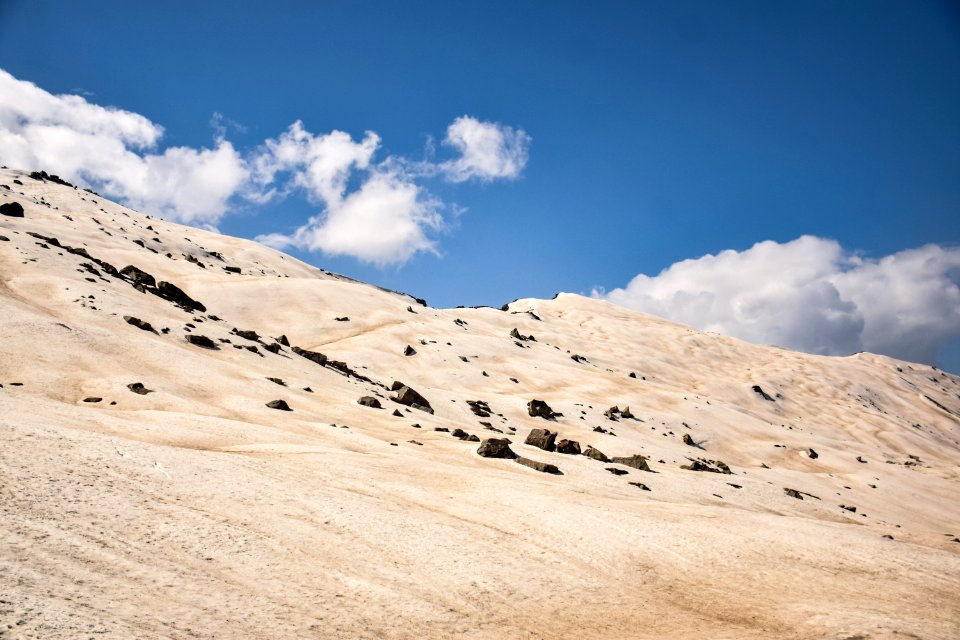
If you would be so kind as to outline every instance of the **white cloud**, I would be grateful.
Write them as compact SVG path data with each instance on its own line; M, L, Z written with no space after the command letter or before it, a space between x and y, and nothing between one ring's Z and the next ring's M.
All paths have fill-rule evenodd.
M527 162L529 145L532 139L525 131L491 122L482 122L470 116L461 116L449 125L444 143L460 152L460 158L440 164L439 168L452 182L461 182L474 178L484 181L496 179L513 179L519 176Z
M236 197L259 205L300 192L323 209L289 234L269 233L258 239L277 247L295 246L332 255L346 255L378 265L402 264L419 252L436 252L435 234L444 228L443 211L456 215L464 211L454 205L446 206L415 181L419 178L440 175L453 182L517 178L526 163L530 137L523 131L463 115L448 126L445 143L459 152L459 157L442 163L412 162L396 155L373 161L382 140L369 130L359 142L341 130L315 136L297 120L276 139L269 139L253 151L242 155L225 137L228 125L233 129L242 128L215 112L210 124L216 136L212 148L171 147L159 149L164 129L140 114L94 104L77 95L53 95L0 69L0 162L23 169L43 169L74 182L86 183L136 209L186 223L210 227L218 222Z
M864 350L922 362L934 362L939 350L960 336L960 249L930 245L896 253L877 260L864 259L845 251L836 241L805 235L789 243L761 242L742 252L732 250L675 263L653 278L640 273L625 288L593 294L626 307L641 310L701 328L763 344L775 344L818 354L846 354Z
M435 243L427 235L443 227L442 205L388 159L379 165L373 165L372 160L381 140L375 133L367 132L363 140L356 142L346 133L338 131L316 136L305 130L300 122L296 122L276 140L268 140L253 164L255 179L265 187L274 184L278 171L292 172L288 185L304 188L311 197L325 206L324 211L288 235L276 233L259 236L257 240L276 248L294 246L309 250L320 250L330 255L346 255L381 266L404 263L419 251L435 251ZM347 194L348 180L358 170L362 175L362 183Z
M248 175L246 163L232 145L220 137L212 150L173 146L162 153L152 153L163 134L163 129L139 114L89 103L85 98L74 95L53 95L28 82L17 79L0 69L0 160L8 165L26 168L42 168L74 182L87 182L111 197L115 197L136 208L186 223L213 225L226 212L228 199L240 189Z

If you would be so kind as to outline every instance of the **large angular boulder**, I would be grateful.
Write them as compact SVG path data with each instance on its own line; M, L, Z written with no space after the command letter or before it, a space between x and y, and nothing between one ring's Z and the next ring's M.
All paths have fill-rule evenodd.
M327 356L321 353L299 348L301 347L294 346L291 350L297 354L322 366L325 366L328 360ZM280 344L283 344L282 340Z
M3 215L11 217L24 217L24 210L22 206L19 202L7 202L0 205L0 215Z
M477 451L478 455L485 457L496 458L515 459L519 456L509 447L510 440L505 438L500 439L496 438L490 438L482 441L480 446Z
M536 399L528 401L527 407L529 416L534 417L540 417L549 420L553 420L555 417L563 415L553 411L549 405L544 401Z
M157 285L157 295L184 308L204 312L206 311L206 307L201 303L193 299L177 286L171 283L164 281L160 281Z
M604 463L609 462L609 460L606 455L601 452L593 447L588 445L586 450L583 453L583 455L592 459L597 460Z
M644 471L651 471L648 465L646 457L637 454L629 457L615 457L611 458L610 462L627 466Z
M428 400L419 393L410 387L398 381L394 381L391 390L396 391L397 395L391 399L395 402L413 408L433 414L433 409Z
M266 403L266 406L273 409L285 411L292 411L288 404L282 399L278 399Z
M131 281L133 285L142 291L147 287L152 287L156 286L156 280L152 275L144 271L133 265L128 265L119 271L121 276Z
M525 444L537 447L546 451L554 451L555 447L555 440L558 434L554 432L544 429L532 429L525 440Z
M566 439L561 439L556 445L556 452L571 455L581 455L581 450L580 446L577 441Z

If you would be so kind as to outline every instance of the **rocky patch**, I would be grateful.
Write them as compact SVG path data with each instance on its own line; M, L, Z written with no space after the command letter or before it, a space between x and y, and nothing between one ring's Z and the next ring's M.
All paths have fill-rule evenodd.
M527 403L528 415L532 417L540 417L548 420L552 420L563 415L564 414L553 411L549 405L544 401L536 399L532 399Z
M511 440L504 438L491 438L482 441L480 446L477 451L477 454L483 457L509 459L515 459L519 456L510 448Z

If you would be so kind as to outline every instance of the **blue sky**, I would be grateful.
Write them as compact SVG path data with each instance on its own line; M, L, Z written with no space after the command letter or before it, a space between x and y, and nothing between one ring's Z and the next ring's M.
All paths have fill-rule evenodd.
M713 330L823 353L873 349L960 369L960 299L956 248L960 241L960 10L946 2L644 2L616 3L298 2L82 3L0 0L0 69L55 96L78 93L91 104L117 107L164 127L153 152L175 147L212 149L221 134L245 162L298 120L312 137L342 130L358 144L370 130L379 138L370 166L403 165L403 175L440 220L422 227L431 248L385 264L288 243L284 250L319 266L424 297L434 306L501 304L518 297L549 297L559 290L593 294ZM282 196L250 198L239 187L215 225L225 233L247 237L293 233L311 217L332 211L331 204L288 178L299 169L288 166ZM462 116L523 138L520 171L450 179L459 151L445 142L450 124ZM815 318L771 321L769 310L817 307L825 311ZM362 188L371 171L355 164L343 185L347 194ZM871 299L924 289L924 295L904 294L903 310ZM727 255L727 272L751 277L716 279L720 255ZM933 243L940 252L903 255ZM795 277L797 263L813 270Z

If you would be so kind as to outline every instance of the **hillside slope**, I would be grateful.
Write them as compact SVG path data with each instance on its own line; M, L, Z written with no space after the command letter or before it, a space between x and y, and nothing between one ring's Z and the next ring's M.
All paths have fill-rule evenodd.
M0 172L0 206L20 216L0 215L0 637L287 638L960 638L960 386L956 377L929 367L869 354L827 358L739 342L576 295L514 301L506 309L432 309L411 298L320 270L258 244L150 218L82 190L12 170ZM558 474L478 454L481 439L508 438L514 454L557 467ZM578 444L581 454L548 451L524 442L532 429L546 429ZM560 416L532 417L527 404L536 398ZM266 406L280 399L291 411ZM367 396L383 408L357 403Z

